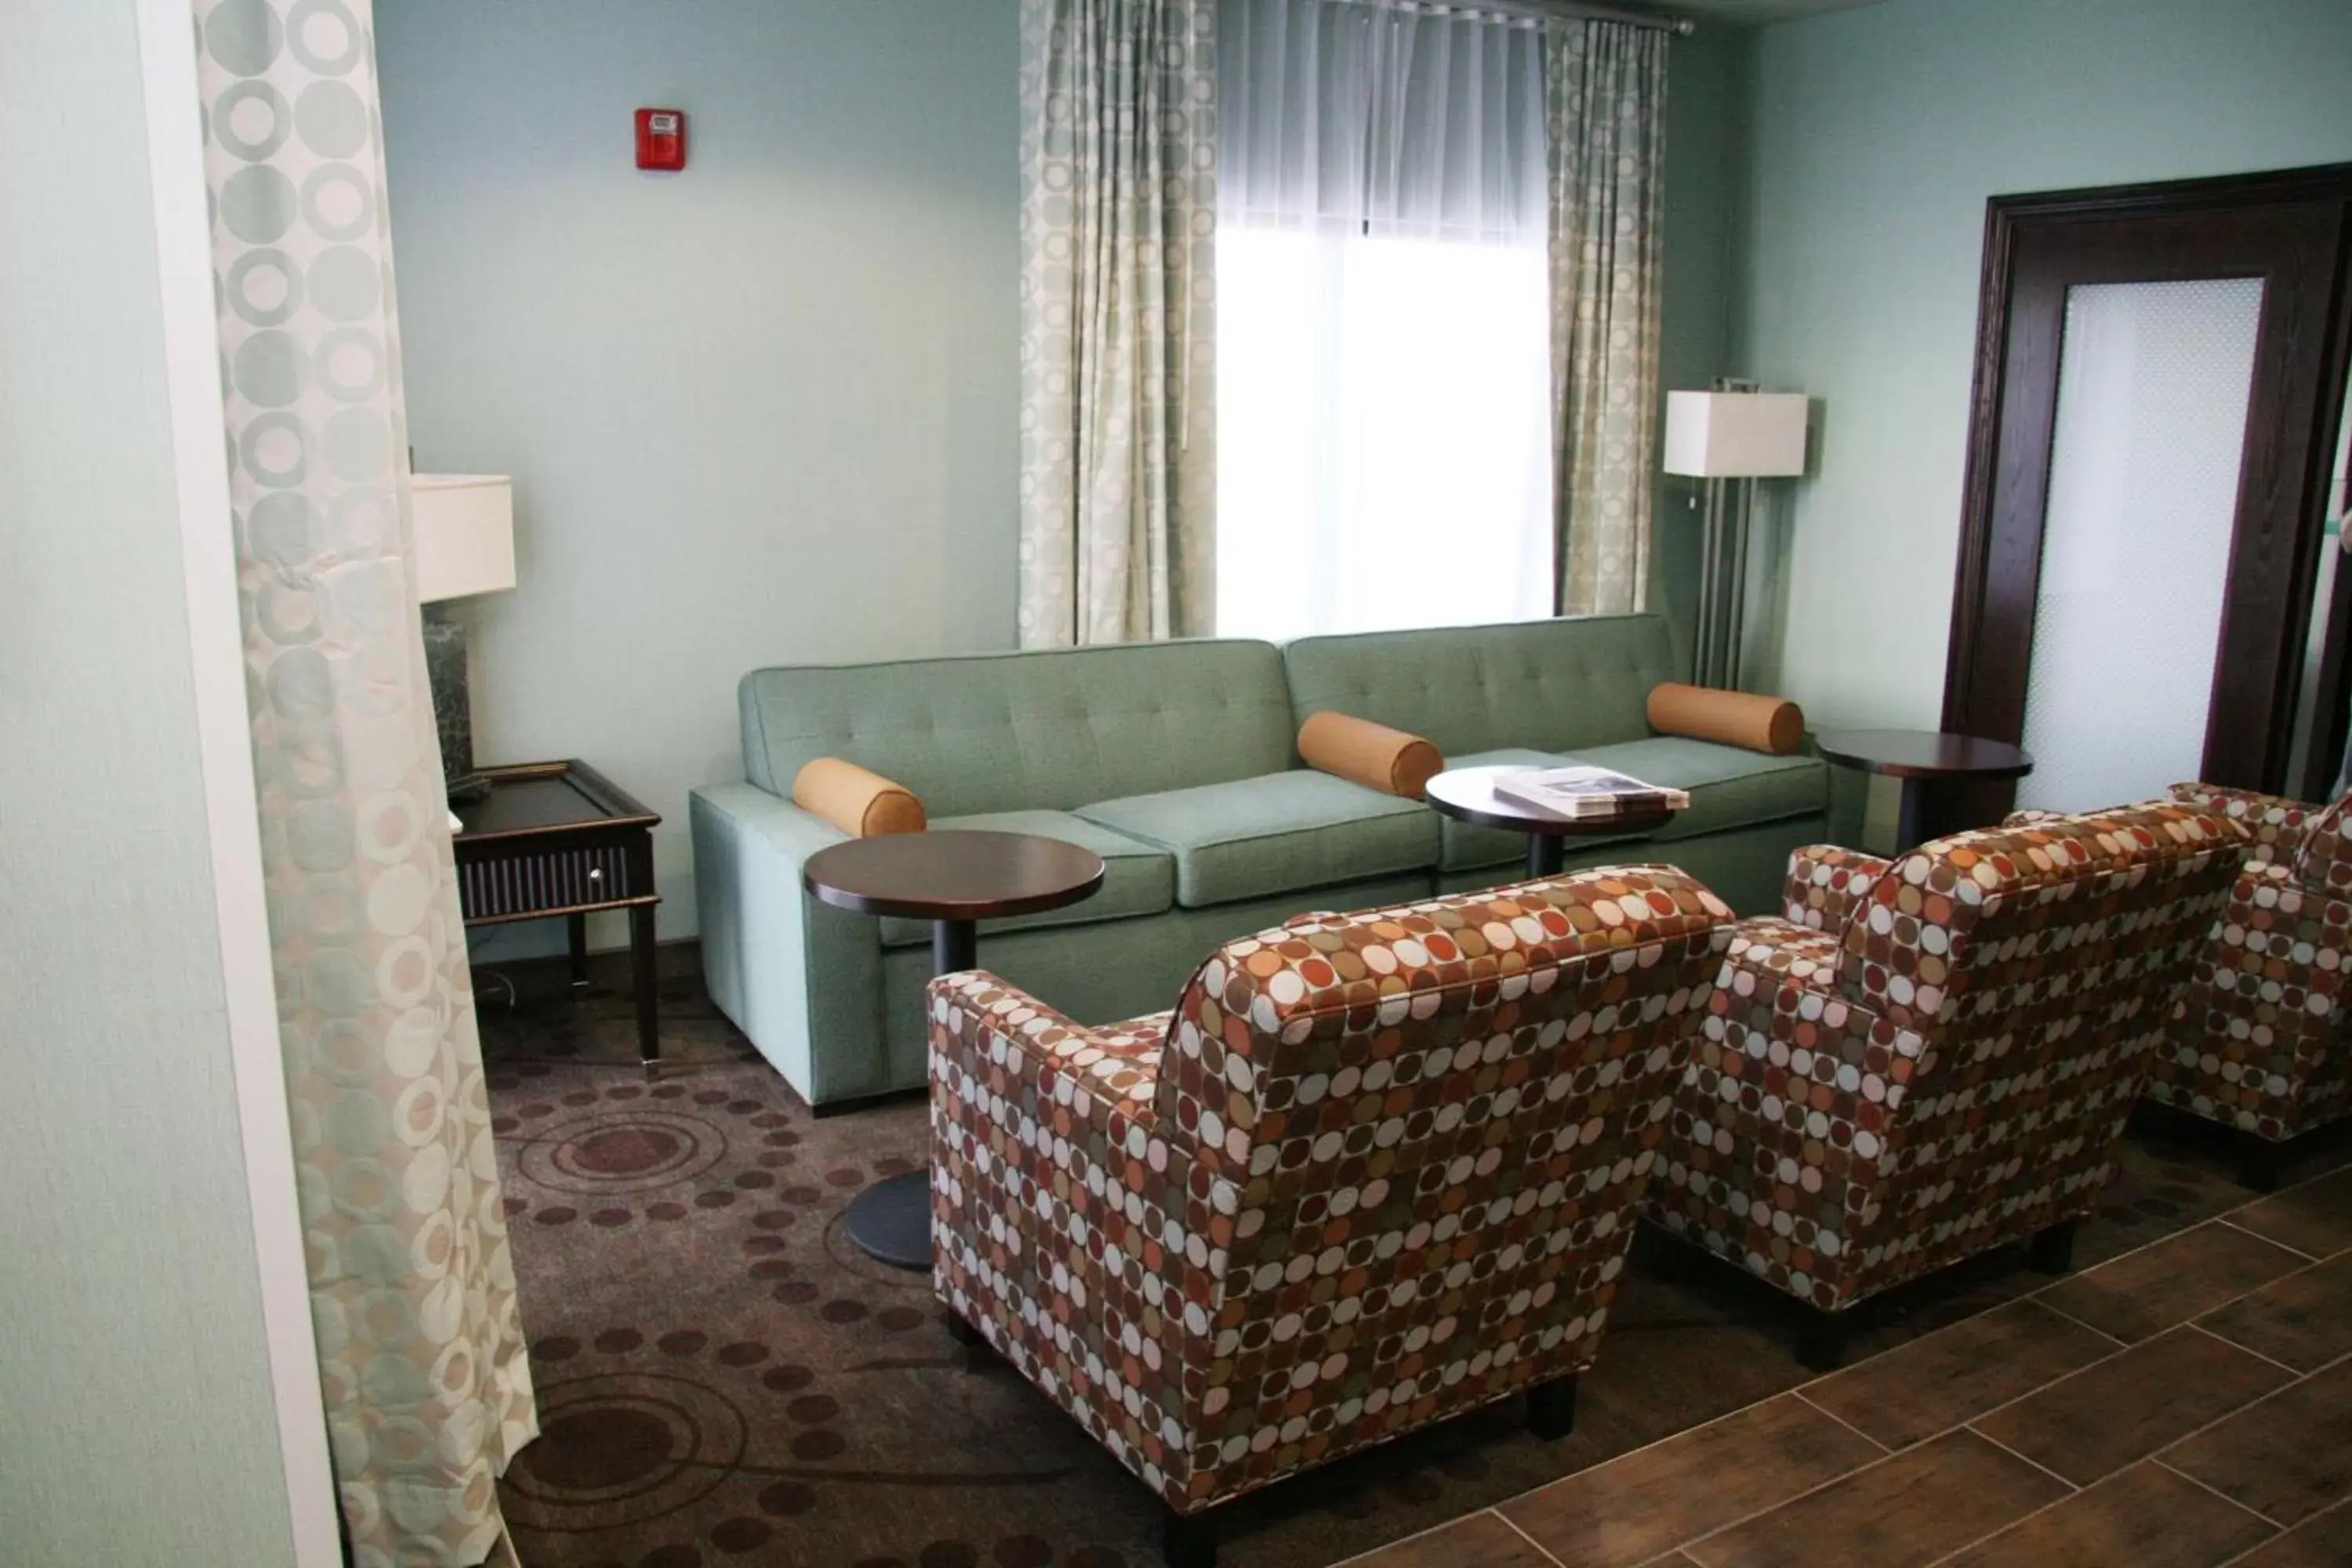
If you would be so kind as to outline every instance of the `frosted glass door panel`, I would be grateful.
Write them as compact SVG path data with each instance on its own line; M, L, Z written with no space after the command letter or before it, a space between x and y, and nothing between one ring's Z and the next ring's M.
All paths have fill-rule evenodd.
M2068 296L2029 677L2024 742L2038 764L2018 788L2019 805L2077 812L2158 796L2171 782L2197 778L2203 756L2263 287L2258 279L2074 286Z

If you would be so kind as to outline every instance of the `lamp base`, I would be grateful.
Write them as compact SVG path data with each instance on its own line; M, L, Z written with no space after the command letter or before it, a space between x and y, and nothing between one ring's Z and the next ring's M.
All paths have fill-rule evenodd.
M491 786L488 778L475 769L473 761L466 630L463 623L439 604L425 605L422 628L426 668L447 799L454 804L486 796Z

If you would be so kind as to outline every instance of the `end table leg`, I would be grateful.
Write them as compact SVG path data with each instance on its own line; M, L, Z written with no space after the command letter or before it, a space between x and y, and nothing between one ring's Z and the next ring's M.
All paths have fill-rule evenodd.
M1899 805L1895 849L1897 856L1906 855L1921 842L1921 811L1924 783L1916 778L1904 777L1899 779Z
M1530 879L1558 876L1563 871L1565 859L1565 844L1563 838L1532 833L1528 836L1528 871Z
M966 920L940 920L933 922L932 942L935 975L961 973L977 967L976 922Z
M575 913L566 917L571 983L575 991L586 988L589 983L587 958L586 915Z
M641 1059L648 1065L659 1059L656 967L655 940L655 905L638 904L630 909L632 966L636 999Z

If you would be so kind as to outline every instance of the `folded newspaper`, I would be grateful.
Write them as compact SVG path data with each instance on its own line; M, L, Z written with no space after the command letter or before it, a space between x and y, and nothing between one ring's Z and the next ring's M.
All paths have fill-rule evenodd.
M1551 769L1533 769L1497 774L1491 785L1496 795L1575 819L1605 819L1613 816L1653 814L1659 810L1676 811L1688 807L1689 798L1685 791L1656 786L1618 772L1593 766L1573 766Z

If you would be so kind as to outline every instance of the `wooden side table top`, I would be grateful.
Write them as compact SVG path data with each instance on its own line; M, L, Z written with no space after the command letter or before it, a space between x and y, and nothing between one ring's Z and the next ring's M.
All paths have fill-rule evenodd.
M1440 813L1474 824L1548 837L1637 836L1655 831L1671 820L1675 814L1664 807L1597 819L1573 817L1496 793L1493 785L1497 775L1532 771L1528 765L1506 765L1448 769L1432 777L1425 788L1426 802Z
M583 828L653 827L662 819L586 763L576 759L510 765L480 770L492 787L480 798L453 805L462 826L455 837L460 845L476 845L530 836L552 834Z
M1106 871L1100 857L1074 844L1034 835L979 830L934 830L855 839L827 847L808 858L803 880L808 891L824 902L856 912L937 921L976 921L1041 911L1079 901L1098 890Z
M2021 777L2032 772L2034 759L2020 747L1998 741L1946 732L1904 730L1826 731L1814 736L1822 755L1832 763L1898 778L1939 779L1964 778L2003 779Z

